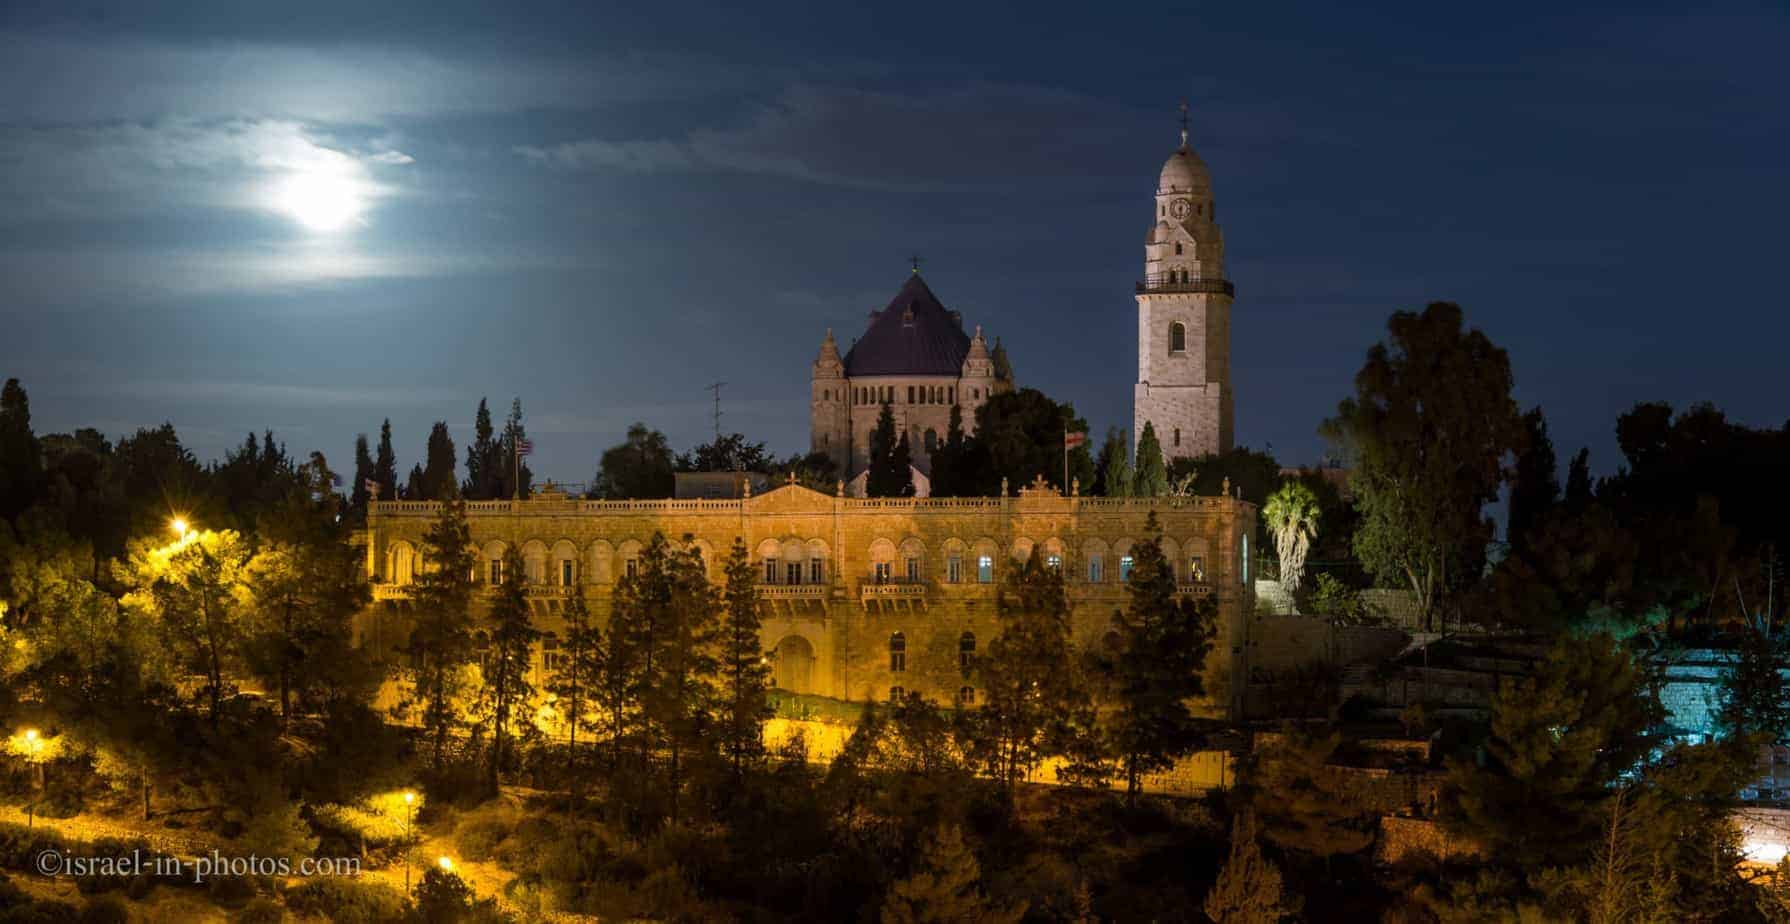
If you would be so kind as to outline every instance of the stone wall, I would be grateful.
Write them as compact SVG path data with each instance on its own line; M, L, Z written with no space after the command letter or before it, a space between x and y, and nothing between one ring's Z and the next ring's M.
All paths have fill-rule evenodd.
M1406 860L1429 859L1446 861L1455 860L1469 860L1480 856L1482 852L1478 846L1449 834L1436 822L1422 819L1390 816L1383 816L1379 823L1379 835L1375 848L1375 860L1382 864L1393 865Z

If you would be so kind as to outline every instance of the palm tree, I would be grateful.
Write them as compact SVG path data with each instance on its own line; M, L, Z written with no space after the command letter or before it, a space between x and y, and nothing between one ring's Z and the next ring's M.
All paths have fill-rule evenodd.
M1299 481L1287 481L1267 499L1263 511L1267 527L1273 538L1279 558L1281 584L1288 593L1296 591L1301 581L1306 555L1318 529L1319 508L1316 496L1309 487Z

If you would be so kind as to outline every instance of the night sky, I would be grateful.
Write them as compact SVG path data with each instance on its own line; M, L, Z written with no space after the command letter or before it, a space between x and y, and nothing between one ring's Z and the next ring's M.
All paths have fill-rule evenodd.
M1512 355L1521 403L1544 405L1562 455L1589 444L1597 471L1615 467L1613 418L1636 400L1713 401L1747 424L1782 425L1787 316L1781 276L1790 198L1790 9L1775 3L1694 13L1441 3L1368 12L1351 4L918 4L912 3L531 5L528 10L357 1L290 4L9 4L0 17L0 372L25 380L39 433L95 425L114 437L169 419L203 459L269 427L296 453L319 449L345 470L355 435L393 419L401 472L420 459L429 422L447 418L463 450L478 397L524 401L538 475L583 482L630 421L646 420L683 450L710 432L708 383L723 380L724 423L784 453L806 448L808 367L829 325L845 347L903 282L913 252L940 298L1007 344L1020 382L1074 403L1096 429L1129 424L1137 331L1133 297L1158 169L1177 143L1177 103L1191 101L1194 143L1211 168L1234 283L1233 354L1238 440L1296 464L1319 460L1318 422L1334 409L1391 311L1447 298Z

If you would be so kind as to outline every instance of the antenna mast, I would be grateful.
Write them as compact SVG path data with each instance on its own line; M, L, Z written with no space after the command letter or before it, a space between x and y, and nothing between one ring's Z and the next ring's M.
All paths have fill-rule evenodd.
M720 403L720 390L728 383L722 382L716 382L706 387L714 394L713 424L715 441L718 445L721 434L721 423L722 413Z

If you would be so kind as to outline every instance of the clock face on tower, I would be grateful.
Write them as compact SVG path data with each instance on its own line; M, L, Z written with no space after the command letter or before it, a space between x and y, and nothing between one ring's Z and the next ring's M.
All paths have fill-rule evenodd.
M1191 213L1191 205L1190 201L1184 198L1177 198L1170 206L1170 213L1176 220L1183 220Z

